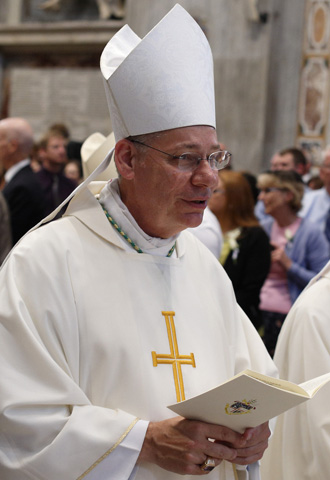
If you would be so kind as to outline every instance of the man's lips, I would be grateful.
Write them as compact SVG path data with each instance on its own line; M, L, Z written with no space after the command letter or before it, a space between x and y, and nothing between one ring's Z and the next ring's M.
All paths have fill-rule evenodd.
M189 204L200 208L206 208L207 204L209 199L208 198L206 199L191 199L187 200L186 198L185 202Z

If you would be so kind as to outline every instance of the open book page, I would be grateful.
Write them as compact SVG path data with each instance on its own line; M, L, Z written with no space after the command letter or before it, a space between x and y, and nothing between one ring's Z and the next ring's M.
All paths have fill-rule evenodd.
M210 423L226 426L239 432L243 432L245 428L257 426L301 403L310 399L310 394L300 385L270 377L246 370L224 383L213 389L192 398L167 407L176 413L186 418L204 421ZM305 383L312 385L311 391L314 392L330 380L330 373Z
M298 385L288 381L276 378L271 377L249 370L245 370L232 378L235 378L244 374L245 374L263 382L268 385L294 393L300 395L306 396L310 397L308 392L304 387L303 389L303 384ZM317 379L313 379L317 382L318 376Z
M312 379L302 383L299 386L305 390L311 398L317 393L319 389L323 387L329 380L329 373L320 376Z

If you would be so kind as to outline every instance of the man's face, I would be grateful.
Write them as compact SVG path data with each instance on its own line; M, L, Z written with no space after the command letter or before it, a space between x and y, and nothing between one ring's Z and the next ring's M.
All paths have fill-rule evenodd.
M56 165L63 166L67 161L67 152L66 148L67 144L67 140L62 137L56 136L49 138L47 146L45 150L44 150L46 162L52 165Z
M329 192L330 188L330 155L326 156L320 169L320 177L323 182L325 187Z
M6 160L8 149L8 139L6 129L0 126L0 168L2 171L2 168L7 168L6 165Z
M169 157L150 148L143 149L136 147L137 156L133 161L134 177L121 191L123 200L139 225L150 236L162 238L167 238L178 233L186 228L198 226L202 221L204 210L212 193L218 182L218 172L211 169L207 161L203 160L194 171L180 171L171 161ZM220 149L215 130L211 127L205 126L194 126L167 131L162 133L159 138L154 138L150 145L173 155L179 155L189 152L196 152L204 159L213 152Z
M283 155L280 155L277 153L272 157L271 162L271 169L272 171L281 170L295 170L294 160L292 154L288 153Z

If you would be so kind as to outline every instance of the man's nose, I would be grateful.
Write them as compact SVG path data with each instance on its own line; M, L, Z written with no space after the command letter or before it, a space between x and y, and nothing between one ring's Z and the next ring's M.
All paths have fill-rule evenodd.
M218 183L218 171L211 168L211 167L207 159L203 159L197 167L195 171L193 172L192 181L195 185L204 185L211 188L215 188Z
M61 153L62 154L66 154L67 153L67 149L66 146L61 146L59 149Z

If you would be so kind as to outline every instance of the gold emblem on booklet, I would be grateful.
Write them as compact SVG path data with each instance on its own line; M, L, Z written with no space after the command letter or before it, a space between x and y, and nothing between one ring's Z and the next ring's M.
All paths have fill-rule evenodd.
M242 401L235 401L231 404L227 403L225 408L226 414L231 415L240 415L248 413L252 412L251 411L256 409L256 406L253 406L254 403L256 403L256 400L252 400L248 401L245 399Z

